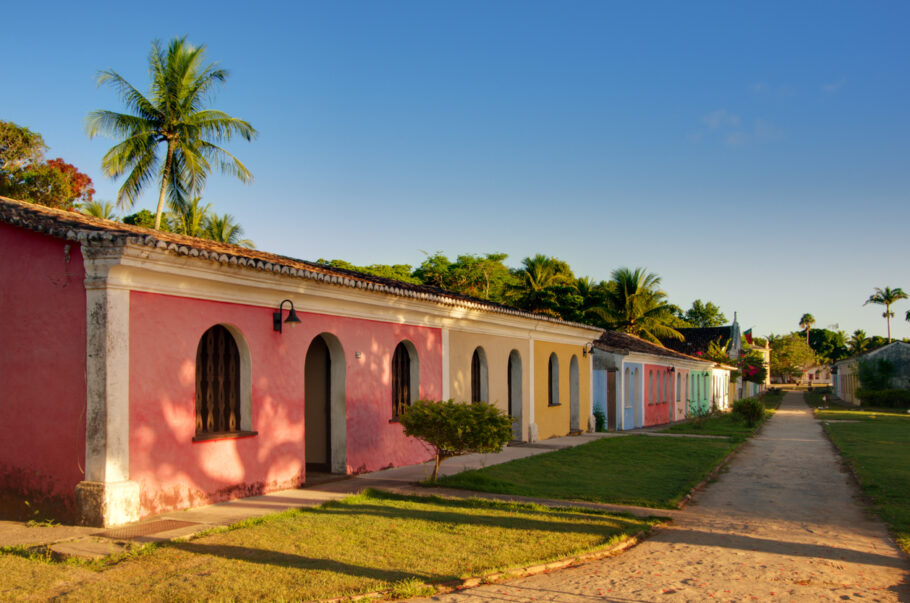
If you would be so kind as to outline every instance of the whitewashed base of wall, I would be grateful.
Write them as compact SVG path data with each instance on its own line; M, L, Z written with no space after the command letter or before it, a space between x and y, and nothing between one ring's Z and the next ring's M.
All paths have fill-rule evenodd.
M530 443L537 442L539 438L538 431L538 427L536 423L532 422L533 423L529 423L528 434L528 440Z
M139 484L133 481L111 482L99 482L83 481L76 485L75 492L80 524L89 526L108 527L139 521L139 511L140 491Z

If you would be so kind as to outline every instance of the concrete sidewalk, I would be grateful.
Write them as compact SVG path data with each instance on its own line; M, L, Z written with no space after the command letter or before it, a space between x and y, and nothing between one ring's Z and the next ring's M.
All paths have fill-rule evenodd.
M331 500L340 499L368 488L380 488L412 494L417 493L451 495L458 491L432 490L428 492L414 484L429 478L434 464L429 462L353 476L342 476L319 483L257 496L232 500L205 506L148 517L136 523L107 529L94 527L70 526L30 527L24 522L0 521L0 546L48 546L61 556L102 556L117 552L125 542L153 542L184 538L211 528L290 509L317 506ZM560 449L578 446L603 437L618 437L639 432L590 433L554 438L530 444L508 445L502 452L493 454L473 454L450 459L441 465L440 475L449 475L470 469L481 468Z

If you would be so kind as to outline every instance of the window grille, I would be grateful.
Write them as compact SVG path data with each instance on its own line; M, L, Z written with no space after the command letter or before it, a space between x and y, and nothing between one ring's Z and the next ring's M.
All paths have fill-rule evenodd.
M222 325L215 325L204 333L197 348L196 369L196 435L236 432L240 430L239 419L240 407L240 358L238 346L230 332Z
M402 415L410 404L411 400L410 368L411 362L410 355L404 343L399 343L394 352L392 360L392 375L393 417L396 418Z

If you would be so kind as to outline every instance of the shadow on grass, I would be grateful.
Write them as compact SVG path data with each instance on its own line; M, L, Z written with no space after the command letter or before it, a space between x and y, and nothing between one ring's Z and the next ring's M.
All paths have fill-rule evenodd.
M330 559L309 557L270 550L231 545L209 544L194 542L174 542L167 544L168 547L194 554L214 556L226 559L293 569L323 571L392 583L409 578L438 581L452 579L456 576L450 575L432 575L411 571L396 571L355 565Z

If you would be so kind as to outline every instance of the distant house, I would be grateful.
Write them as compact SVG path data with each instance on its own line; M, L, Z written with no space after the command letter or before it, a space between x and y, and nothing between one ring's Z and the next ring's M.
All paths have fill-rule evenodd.
M689 414L692 403L710 409L713 392L710 383L710 376L715 367L729 379L729 371L710 361L687 355L621 332L605 331L594 343L593 387L594 407L606 415L608 429L625 430L663 424L684 419Z
M799 379L798 384L802 386L828 386L832 385L832 367L828 365L815 364L804 368L803 372Z
M860 405L860 400L856 393L860 386L858 371L861 363L870 361L885 360L891 363L894 368L894 372L889 387L896 389L910 389L910 343L899 341L895 341L880 348L836 362L833 367L833 390L835 395L851 404Z

